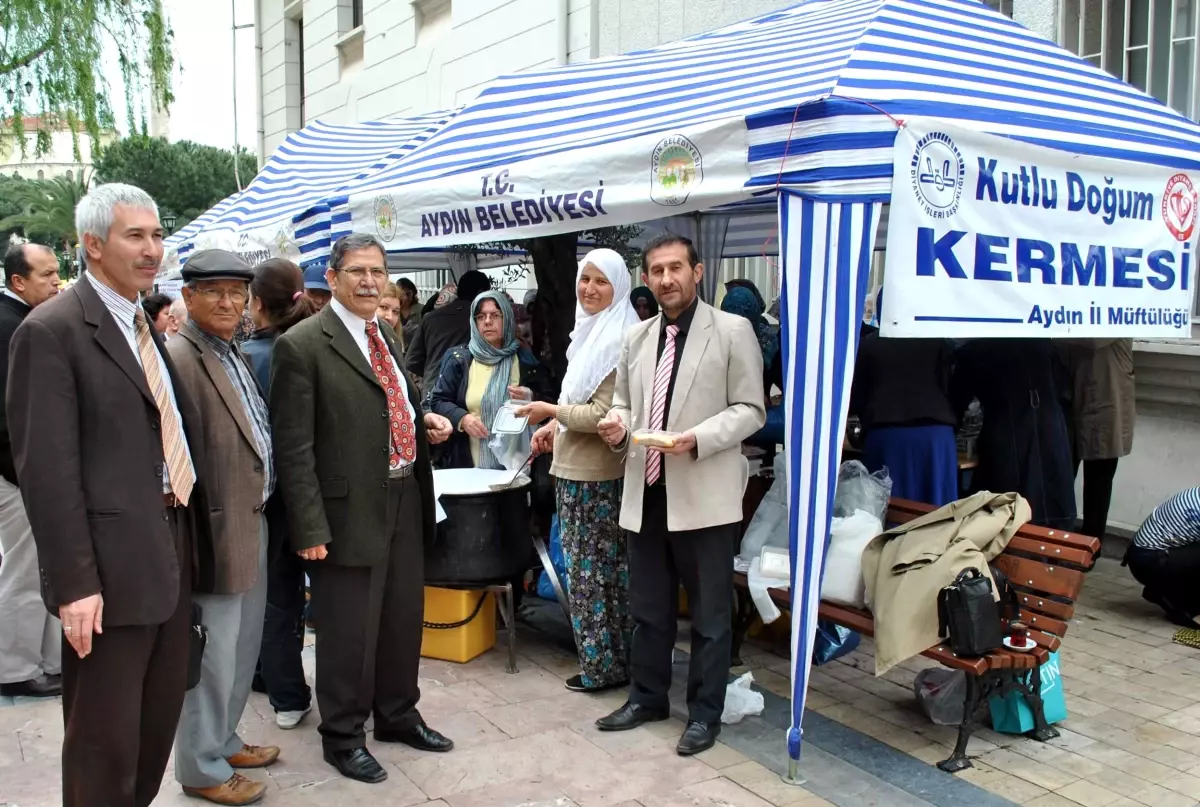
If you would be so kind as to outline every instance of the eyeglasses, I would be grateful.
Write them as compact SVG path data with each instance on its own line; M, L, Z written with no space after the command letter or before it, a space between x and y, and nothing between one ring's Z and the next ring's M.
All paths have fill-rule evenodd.
M493 321L502 322L503 318L502 314L498 312L487 312L476 314L474 318L475 322L480 324Z
M231 303L235 306L243 306L247 302L248 296L248 291L242 290L233 290L210 288L197 288L194 293L199 296L207 302L211 304L218 304L223 297L228 296Z
M388 275L386 269L380 268L349 267L344 269L337 270L347 275L355 281L360 282L368 276L378 283L382 283L387 281Z

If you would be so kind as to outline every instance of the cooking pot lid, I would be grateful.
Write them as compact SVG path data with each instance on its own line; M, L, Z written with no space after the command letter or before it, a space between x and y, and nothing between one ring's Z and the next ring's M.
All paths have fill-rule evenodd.
M507 484L512 480L514 471L473 468L454 468L450 469L435 469L433 472L435 495L463 496L468 495L492 494L497 492L490 489L490 484ZM517 490L529 484L529 478L523 475L512 486L512 490Z

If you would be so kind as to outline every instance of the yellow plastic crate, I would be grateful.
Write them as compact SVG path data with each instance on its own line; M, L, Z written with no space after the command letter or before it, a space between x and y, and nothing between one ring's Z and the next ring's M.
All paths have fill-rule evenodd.
M493 594L485 590L462 590L424 587L425 614L421 653L423 657L461 663L465 663L492 649L496 640L496 609ZM430 627L436 625L455 624L469 619L466 623L452 628Z

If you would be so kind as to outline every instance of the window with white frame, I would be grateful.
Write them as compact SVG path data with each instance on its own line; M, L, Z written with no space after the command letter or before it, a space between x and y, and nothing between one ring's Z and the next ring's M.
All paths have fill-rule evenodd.
M1082 56L1095 65L1141 89L1193 119L1200 119L1200 84L1197 80L1197 44L1200 39L1200 0L1061 0L1061 28L1064 47Z

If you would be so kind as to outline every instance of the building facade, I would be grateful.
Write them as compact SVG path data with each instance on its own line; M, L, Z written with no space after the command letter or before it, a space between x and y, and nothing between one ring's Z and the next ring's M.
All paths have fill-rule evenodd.
M291 132L318 118L337 124L449 108L469 100L487 81L499 75L651 47L795 4L795 0L256 0L261 90L258 148L261 161ZM1200 0L986 0L987 4L1195 119L1200 119ZM1133 455L1120 463L1111 514L1114 527L1134 528L1158 502L1180 489L1200 483L1195 454L1200 444L1200 339L1177 343L1139 342L1136 346L1138 417ZM774 270L764 258L726 260L722 274L751 277L765 290L775 288Z
M85 132L78 136L79 160L75 158L72 133L65 124L53 126L50 135L51 147L44 155L36 156L35 151L38 130L46 124L38 117L26 117L24 121L25 154L6 123L0 135L0 172L6 175L26 179L52 179L60 177L71 179L82 179L89 176L92 163L91 143ZM101 132L101 145L106 144L116 139L115 132Z

